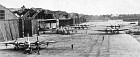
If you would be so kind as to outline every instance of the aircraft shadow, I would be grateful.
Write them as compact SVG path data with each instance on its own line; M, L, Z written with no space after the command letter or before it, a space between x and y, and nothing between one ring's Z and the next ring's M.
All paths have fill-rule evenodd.
M58 54L68 50L71 50L71 47L51 47L49 48L45 47L41 47L40 49L40 53L42 54L46 54L46 53L51 54L55 55L53 54ZM4 52L8 52L9 54L9 52L18 53L24 53L24 48L20 48L17 50L15 50L12 48L7 49L9 48L5 49L0 49L0 51ZM33 51L36 52L38 50L34 48L33 47Z
M71 47L55 47L53 48L47 48L42 51L41 54L47 54L54 55L66 52L67 51L71 51L72 50Z

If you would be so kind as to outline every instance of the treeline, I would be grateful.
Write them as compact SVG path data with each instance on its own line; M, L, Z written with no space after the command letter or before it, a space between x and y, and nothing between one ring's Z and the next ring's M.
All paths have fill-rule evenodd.
M116 16L112 16L111 19L116 20L117 19L127 21L136 21L140 20L140 14L120 14Z

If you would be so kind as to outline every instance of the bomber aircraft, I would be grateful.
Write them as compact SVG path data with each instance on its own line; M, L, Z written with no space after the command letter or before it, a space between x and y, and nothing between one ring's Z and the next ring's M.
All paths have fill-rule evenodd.
M38 38L38 35L37 37L37 41L33 42L30 41L29 35L28 34L27 41L23 42L18 42L17 40L13 42L5 42L1 44L5 44L6 47L11 44L12 45L14 45L14 50L19 50L21 48L25 49L24 50L25 55L26 53L31 54L33 53L33 49L35 49L32 47L36 47L34 48L36 49L38 54L40 54L40 52L39 52L41 47L39 46L42 45L47 45L47 47L49 43L56 43L56 41L47 41L49 42L44 41L40 42Z
M119 29L121 26L119 24L117 25L105 26L108 27L109 27L113 29Z
M89 25L84 24L82 25L77 25L71 26L71 28L78 29L88 29L89 27Z
M120 31L124 31L129 29L113 29L107 28L103 30L95 30L98 31L104 32L108 34L108 33L115 34L119 34Z

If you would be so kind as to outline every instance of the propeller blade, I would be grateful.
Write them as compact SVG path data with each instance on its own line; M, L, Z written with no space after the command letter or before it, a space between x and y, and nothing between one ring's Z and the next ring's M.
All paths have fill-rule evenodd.
M7 49L8 44L5 44L5 45Z
M39 41L38 36L37 37L37 41Z

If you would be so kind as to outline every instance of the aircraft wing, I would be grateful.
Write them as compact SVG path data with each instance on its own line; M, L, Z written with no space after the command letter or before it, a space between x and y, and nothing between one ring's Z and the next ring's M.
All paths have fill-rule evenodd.
M117 29L115 30L113 31L121 31L130 30L128 29Z
M96 30L94 31L99 31L104 32L109 31L111 30Z
M108 27L116 27L114 26L105 26Z
M20 42L13 41L11 42L4 42L0 43L1 44L5 44L5 46L14 45L24 46L24 43Z
M43 28L38 29L41 31L53 31L57 29L51 29Z
M51 43L56 43L56 41L42 41L38 43L40 44L38 45L47 45ZM36 46L37 42L33 42L35 43L31 43L31 46Z
M101 25L99 26L106 27L115 27L112 25Z
M14 44L18 42L12 41L13 42L9 41L11 42L4 42L0 43L1 44ZM23 44L25 43L19 42L18 43L19 44Z
M56 41L42 41L41 44L45 44L52 43L56 43Z
M14 44L14 42L1 42L0 44Z

